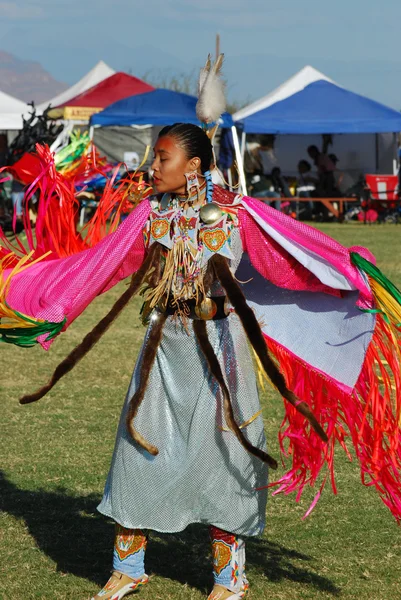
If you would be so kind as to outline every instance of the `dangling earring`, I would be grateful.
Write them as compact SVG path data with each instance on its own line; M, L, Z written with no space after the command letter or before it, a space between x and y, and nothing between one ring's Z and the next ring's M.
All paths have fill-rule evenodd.
M200 186L197 172L195 171L191 171L193 172L185 173L186 183L186 189L189 197L191 195L191 191L194 187L195 188L199 195L199 190Z

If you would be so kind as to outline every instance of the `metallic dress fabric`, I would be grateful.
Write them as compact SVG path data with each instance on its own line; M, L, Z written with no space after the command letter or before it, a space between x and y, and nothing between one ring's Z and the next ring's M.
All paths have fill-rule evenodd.
M245 450L231 431L227 431L219 386L210 373L209 368L197 342L190 321L187 332L177 319L168 316L143 400L135 420L135 428L160 450L155 458L136 445L130 437L124 422L129 400L137 389L142 351L139 355L120 420L112 462L99 511L125 527L170 532L182 531L191 523L209 524L238 535L259 535L264 529L267 491L255 489L267 485L267 466ZM237 424L243 424L260 410L254 367L246 337L238 317L234 312L225 319L207 322L208 336L221 365L229 389ZM265 449L263 418L259 416L243 429L245 434L254 445ZM231 266L234 270L242 254L239 234L234 231L232 249L236 256ZM144 342L147 338L155 321L151 321Z

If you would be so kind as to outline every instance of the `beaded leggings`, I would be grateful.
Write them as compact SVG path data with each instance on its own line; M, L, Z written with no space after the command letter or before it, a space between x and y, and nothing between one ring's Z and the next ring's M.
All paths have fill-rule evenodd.
M224 587L235 593L244 593L249 586L245 573L245 542L239 537L210 525L209 531L212 549L214 584ZM125 574L134 580L145 574L144 560L148 537L148 533L138 529L128 529L117 524L116 529L113 560L113 569Z

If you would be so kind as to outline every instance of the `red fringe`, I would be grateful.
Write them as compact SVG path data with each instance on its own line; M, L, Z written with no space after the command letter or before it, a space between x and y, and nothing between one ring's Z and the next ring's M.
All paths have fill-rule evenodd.
M280 480L269 485L279 488L273 494L296 492L296 501L300 499L306 485L315 485L324 466L327 470L317 494L305 517L309 514L318 500L328 478L335 494L337 492L334 469L334 458L337 441L351 461L352 458L346 442L352 440L355 454L360 464L362 483L367 486L374 486L398 522L401 523L401 475L400 410L401 386L399 342L396 341L391 327L378 314L375 329L356 387L349 392L339 384L313 369L271 339L266 338L269 349L277 357L288 386L301 399L308 403L329 437L329 444L324 444L311 428L308 422L289 403L285 402L285 415L279 435L280 445L283 457L292 457L292 467Z
M33 251L31 261L50 253L46 260L70 256L95 245L109 233L117 228L122 212L127 212L127 203L131 210L135 206L127 201L127 195L133 196L133 191L137 192L138 201L146 196L146 186L129 176L115 184L120 165L118 165L109 177L109 169L105 161L100 160L96 150L93 146L91 154L85 155L66 176L56 170L53 154L47 146L37 145L38 174L25 193L25 203L27 207L35 194L37 198L37 217L34 233L29 217L28 210L24 211L24 227L27 238L26 246L22 244L17 236L11 241L0 228L0 259L11 254L9 266L15 266L21 257ZM99 174L106 178L106 184L94 215L81 233L77 228L80 204L76 188L76 180Z

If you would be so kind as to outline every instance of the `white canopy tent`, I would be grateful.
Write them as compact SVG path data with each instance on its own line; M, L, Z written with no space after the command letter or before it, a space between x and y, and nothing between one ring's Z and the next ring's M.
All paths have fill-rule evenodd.
M64 103L94 86L115 73L115 70L110 67L103 61L99 61L88 73L72 86L57 96L41 104L37 108L38 112L42 112L50 105L56 107Z
M334 83L335 82L311 66L306 66L270 93L236 112L233 116L235 122L240 121L245 118L291 96L305 88L308 85L316 81L322 80Z
M394 133L346 133L333 135L333 145L329 147L329 152L336 154L339 160L339 168L348 172L355 177L362 173L393 173L396 168L396 137ZM233 116L234 122L239 124L248 117L288 99L316 82L326 81L344 90L344 88L319 71L310 66L306 66L293 76L271 92L265 96L236 112ZM274 156L283 173L287 175L296 175L298 162L302 159L310 161L307 151L309 145L322 146L322 135L305 133L299 134L286 133L276 135L274 145ZM271 155L261 152L262 159L266 165L266 170L270 170ZM243 153L246 145L242 143ZM244 133L241 142L245 141ZM333 133L327 130L327 134Z
M10 143L15 136L17 131L22 129L23 125L23 115L26 119L29 115L30 107L22 101L5 93L0 91L0 131L7 134L8 143Z
M22 115L27 117L30 111L30 107L22 101L0 91L0 130L6 131L11 130L21 130L23 125Z
M117 72L110 67L103 61L99 61L88 73L72 86L57 96L41 104L37 108L37 113L40 114L51 105L53 107L61 105L89 89ZM64 128L52 145L50 150L55 151L64 145L68 143L70 133L73 129L76 122L72 120L64 121Z

